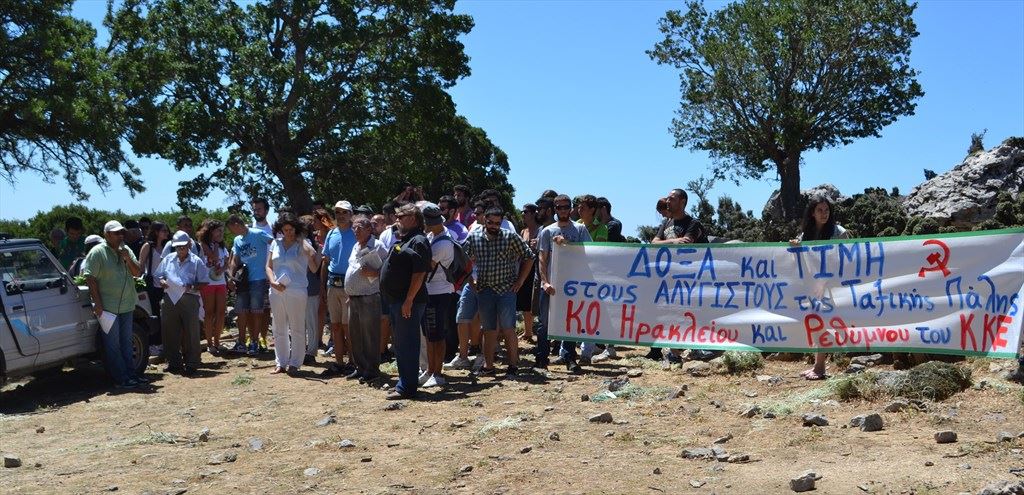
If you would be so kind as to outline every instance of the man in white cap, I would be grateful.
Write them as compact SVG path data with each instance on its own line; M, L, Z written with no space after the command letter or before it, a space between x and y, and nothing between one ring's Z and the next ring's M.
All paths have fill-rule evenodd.
M200 328L197 316L200 306L199 289L209 283L208 268L203 260L190 251L192 240L187 232L179 230L172 237L170 244L174 250L174 255L163 258L153 275L165 292L161 305L161 328L164 345L164 356L168 362L167 373L180 372L187 376L194 374L200 363Z
M353 207L349 201L341 200L334 205L335 227L327 234L322 251L327 267L325 273L327 285L327 300L336 366L328 369L329 374L342 374L347 375L353 372L356 368L345 366L344 357L347 353L352 364L351 349L348 337L348 296L345 291L345 278L352 249L356 244L356 238L352 228L352 219Z
M82 265L82 273L86 278L95 314L98 319L106 312L115 315L109 331L101 332L104 350L103 356L108 370L118 388L134 388L147 380L137 374L132 364L133 360L132 332L133 324L132 313L137 302L134 278L141 275L142 270L133 252L124 245L125 229L118 221L111 220L104 225L105 241L89 251Z
M93 234L86 237L84 244L85 248L81 256L75 259L68 270L69 275L72 277L76 277L81 274L82 264L84 261L85 257L92 248L103 242L103 237Z

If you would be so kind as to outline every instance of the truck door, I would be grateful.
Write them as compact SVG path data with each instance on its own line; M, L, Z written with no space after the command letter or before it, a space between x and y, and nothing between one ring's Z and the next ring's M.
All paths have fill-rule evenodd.
M75 347L81 340L86 328L80 317L81 311L79 305L80 295L76 286L51 258L42 246L28 246L10 251L13 268L13 274L19 290L26 322L31 336L38 340L38 351L37 364L58 360L75 352Z
M17 260L21 258L10 251L0 252L0 281L3 287L1 297L3 308L3 316L0 320L0 341L8 370L15 370L32 366L38 353L39 347L37 338L32 335L28 319L21 287L16 268Z

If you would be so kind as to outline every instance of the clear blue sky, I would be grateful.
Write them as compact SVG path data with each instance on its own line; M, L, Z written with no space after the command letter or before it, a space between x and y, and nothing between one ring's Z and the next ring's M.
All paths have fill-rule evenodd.
M474 16L476 27L464 40L473 72L451 91L460 111L509 154L517 205L533 200L548 187L571 195L590 193L609 197L626 234L634 234L636 225L655 223L655 199L709 171L707 154L675 148L668 127L679 102L677 73L671 67L655 65L644 52L660 38L656 23L666 10L684 8L682 1L524 1L478 0L459 2L456 10ZM985 144L988 148L1010 136L1024 136L1024 1L922 1L914 15L920 33L910 58L925 92L915 113L882 130L882 138L866 138L844 147L806 154L802 175L803 188L829 182L848 195L873 186L898 187L904 194L923 180L923 168L945 173L964 157L971 133L988 128ZM93 207L133 210L171 209L181 175L159 160L140 159L148 191L133 200L118 187L104 194L91 185ZM62 186L44 184L40 178L24 174L14 188L0 183L0 217L24 219L43 209L70 201ZM717 184L710 194L713 201L727 194L758 214L778 182L767 180ZM98 25L106 7L103 0L79 0L73 13ZM205 206L222 207L225 195L217 194L206 201Z

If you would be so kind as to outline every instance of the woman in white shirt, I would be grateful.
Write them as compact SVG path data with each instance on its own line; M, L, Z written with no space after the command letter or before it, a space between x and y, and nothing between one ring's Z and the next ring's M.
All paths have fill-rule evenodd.
M270 299L272 317L276 364L274 374L286 372L293 376L303 362L306 348L305 325L308 278L305 271L315 272L321 263L321 257L305 237L305 225L292 213L282 213L273 227L274 240L267 260L266 271L271 288Z
M223 331L226 311L227 289L225 271L228 263L228 254L224 244L224 224L216 219L206 219L197 234L200 246L201 254L200 258L204 261L208 269L209 283L201 289L204 312L204 333L207 343L207 351L215 356L220 354L220 338Z

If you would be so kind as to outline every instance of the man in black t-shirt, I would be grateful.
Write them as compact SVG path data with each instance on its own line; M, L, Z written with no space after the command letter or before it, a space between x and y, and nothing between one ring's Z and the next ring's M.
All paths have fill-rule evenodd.
M704 243L709 243L706 231L699 222L685 212L688 200L687 194L683 189L672 189L667 197L669 216L661 225L652 243L657 244Z
M393 347L398 368L399 380L394 391L387 396L390 401L414 397L418 386L420 339L420 330L424 313L428 300L428 294L424 283L426 274L431 270L432 251L423 231L424 220L421 210L412 203L399 207L396 212L399 224L400 238L390 249L381 271L380 288L388 301L392 330Z

